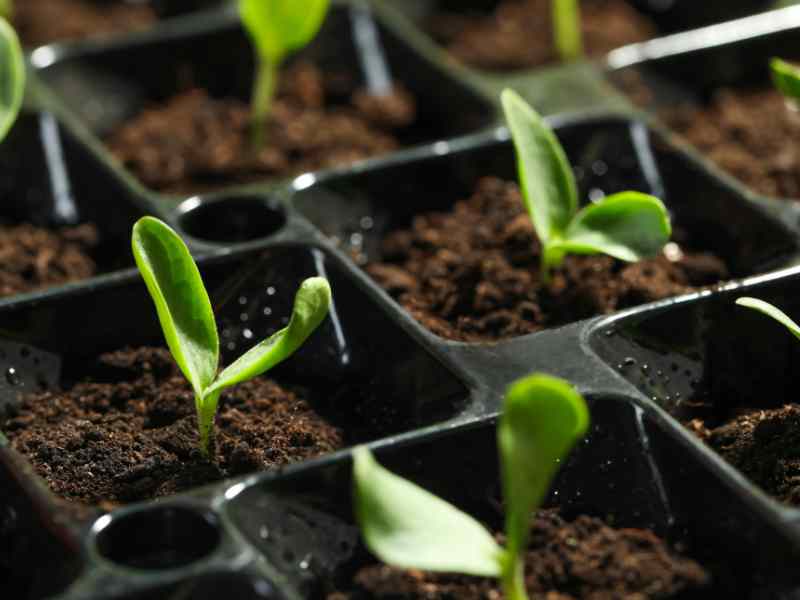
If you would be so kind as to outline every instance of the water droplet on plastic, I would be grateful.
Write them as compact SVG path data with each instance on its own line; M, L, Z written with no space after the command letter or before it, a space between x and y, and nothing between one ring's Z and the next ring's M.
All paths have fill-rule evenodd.
M240 296L238 299L239 304L242 305L246 305L248 300L247 299L245 296Z
M275 287L271 286L269 286L266 291L266 292L268 296L272 296L275 295L276 291Z
M255 336L254 335L251 329L245 328L242 332L242 336L246 339L251 339Z
M5 377L8 384L11 385L17 385L21 382L18 374L15 368L9 367L6 371Z
M642 364L640 368L643 373L647 373L649 369L649 365L647 364Z
M631 357L627 357L623 360L623 364L626 366L632 366L636 364L636 359L635 359Z
M311 560L311 555L306 555L300 562L299 564L299 568L303 570L307 570L310 566Z
M240 316L240 321L243 322L247 322L249 319L249 315L246 313L241 313Z
M265 316L269 316L272 314L272 310L271 307L264 307L263 312L263 313Z
M265 526L261 526L260 530L259 531L259 536L263 539L268 539L270 534L269 529Z
M604 335L607 337L611 337L615 335L616 333L616 332L613 328L604 331Z
M374 225L374 220L369 216L365 216L361 218L359 223L361 228L365 230L371 230Z
M353 233L350 237L350 242L351 246L358 248L362 247L363 241L363 235L359 233Z

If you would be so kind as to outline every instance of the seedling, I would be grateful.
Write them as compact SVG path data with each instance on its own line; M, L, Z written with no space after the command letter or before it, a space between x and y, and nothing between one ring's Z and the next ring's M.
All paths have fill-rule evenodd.
M367 546L384 562L398 567L499 578L507 600L527 600L523 572L523 556L528 541L531 515L542 503L561 462L589 427L589 413L583 398L565 381L538 373L518 381L508 388L497 434L503 492L506 509L505 529L507 544L503 549L481 524L470 516L413 483L393 474L379 465L365 446L354 450L354 493L356 518Z
M788 62L778 58L773 58L770 62L770 68L774 85L787 99L793 102L800 102L800 68Z
M785 327L796 337L800 340L800 327L787 315L782 311L773 305L765 301L750 297L741 297L736 300L736 304L745 307L758 311L770 317Z
M570 61L575 60L583 56L583 46L581 28L580 0L552 0L553 37L556 49L562 61Z
M154 217L143 217L133 227L132 245L135 260L154 302L167 344L177 364L193 388L199 428L200 450L207 456L220 393L227 388L246 381L264 373L293 354L315 330L327 315L331 299L331 289L326 279L318 277L306 279L301 285L295 297L292 315L287 326L256 345L218 374L219 356L219 341L215 319L209 298L196 265L183 241L170 227Z
M251 142L254 150L258 151L264 144L266 122L277 87L278 71L282 63L289 54L305 47L316 35L325 19L329 5L329 0L239 0L239 10L242 22L254 45L257 64L251 103L252 120L251 129Z
M18 116L23 100L26 74L23 54L18 37L8 21L0 17L0 142L4 139Z
M543 283L549 283L552 269L559 267L567 254L594 254L603 253L622 260L633 262L658 254L671 236L671 226L668 214L662 202L653 196L633 191L615 193L578 210L576 181L565 153L552 130L547 126L539 114L516 93L506 88L502 94L502 103L516 150L519 178L523 199L542 247L541 258L541 271Z

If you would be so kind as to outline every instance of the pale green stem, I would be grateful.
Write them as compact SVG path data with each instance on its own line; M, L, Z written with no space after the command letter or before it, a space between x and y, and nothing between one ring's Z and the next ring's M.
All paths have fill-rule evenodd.
M196 409L198 418L199 442L199 447L202 454L208 458L210 455L210 443L213 433L215 416L220 392L216 391L201 397L195 396Z
M580 0L552 0L552 13L554 42L559 56L564 62L575 60L583 56L583 47L581 29Z
M265 142L265 134L267 119L271 110L277 83L278 64L273 61L262 59L258 61L252 95L251 112L251 146L254 153L260 151Z
M524 577L524 564L519 556L508 556L504 565L502 577L502 584L505 600L528 600Z
M563 263L564 253L558 249L554 249L546 244L542 244L540 263L540 278L543 285L549 285L552 280L552 271Z

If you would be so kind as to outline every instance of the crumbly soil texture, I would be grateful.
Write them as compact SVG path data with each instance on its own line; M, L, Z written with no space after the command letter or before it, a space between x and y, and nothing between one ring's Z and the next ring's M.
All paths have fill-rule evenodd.
M389 152L399 147L400 143L394 134L414 122L416 115L415 99L399 85L392 93L377 98L355 85L350 75L336 72L326 73L307 62L297 62L282 72L277 96L264 129L264 143L258 151L254 149L251 132L252 126L250 104L235 98L214 98L202 89L187 89L162 104L151 106L113 133L107 141L112 153L146 185L153 189L175 193L196 192L236 183L247 183L266 178L282 177L347 164Z
M15 449L24 454L56 494L68 500L107 507L172 494L229 476L276 467L333 451L343 446L343 433L312 410L305 389L284 387L265 377L257 378L226 391L221 395L212 457L206 458L199 453L194 398L190 387L166 350L143 347L101 355L95 380L76 384L70 389L24 395L1 426Z
M426 25L433 36L445 46L449 53L459 61L485 70L504 71L534 67L559 61L554 48L550 8L553 0L502 0L489 15L464 12L435 14ZM581 4L582 20L581 26L586 52L590 57L602 55L615 48L654 37L656 30L654 24L623 0L583 0Z
M525 558L526 587L531 597L552 600L643 600L669 598L691 591L701 591L711 584L710 574L695 561L681 556L650 531L635 529L614 529L595 517L580 516L569 522L553 510L541 511L533 520L530 541ZM349 590L328 593L327 600L358 600L372 598L392 598L438 600L494 600L502 596L495 580L397 569L384 565L373 565L357 570ZM496 538L502 543L504 537L499 533Z
M734 177L760 194L785 198L800 198L800 149L796 142L800 135L800 111L775 89L740 90L724 89L717 92L706 106L685 105L660 111L661 115L668 125L679 133L711 160Z
M709 425L701 419L692 419L687 425L699 437L764 491L782 502L800 507L800 404L788 404L781 407L764 409L739 409L737 416L717 426Z
M521 335L680 294L716 283L729 277L729 269L722 260L709 253L691 252L684 234L676 229L672 243L656 258L630 264L605 256L568 256L546 286L540 277L540 246L516 184L488 176L480 180L472 197L456 203L452 211L422 214L415 217L410 228L392 232L381 241L381 258L366 265L367 272L395 298L424 326L434 333L447 339L470 342L489 342Z
M24 45L30 47L46 44L57 41L82 39L92 36L102 36L123 33L148 27L156 21L156 15L153 9L145 4L122 0L114 1L90 0L17 0L13 2L14 8L13 23Z
M54 229L47 229L28 224L5 224L0 221L0 297L39 290L48 287L89 278L96 274L97 266L92 255L98 246L98 232L95 226L90 224Z

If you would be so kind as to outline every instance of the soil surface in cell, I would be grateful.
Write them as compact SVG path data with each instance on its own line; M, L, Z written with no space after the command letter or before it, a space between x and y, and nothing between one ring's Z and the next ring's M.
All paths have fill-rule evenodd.
M99 359L98 374L93 381L75 384L71 389L27 394L0 427L17 450L26 455L57 496L87 504L107 506L168 495L232 475L273 468L333 451L345 443L342 432L314 411L303 388L281 386L266 377L257 378L224 391L220 399L213 456L206 460L199 451L193 392L166 350L145 347L104 354Z
M695 561L681 556L650 531L635 529L614 529L595 517L581 516L568 522L555 511L540 511L533 521L530 541L526 556L526 586L530 596L552 600L618 599L639 600L669 598L690 590L698 590L710 585L710 575ZM326 600L341 600L375 598L487 600L501 597L496 580L398 569L383 565L373 565L356 572L351 589L329 593ZM503 544L503 535L497 534L497 540Z
M432 35L444 45L452 56L462 62L479 68L496 71L510 70L534 67L558 61L553 41L550 9L552 0L502 0L488 16L465 12L436 14L428 21L427 26ZM586 54L597 57L623 45L647 40L657 33L654 24L623 0L585 0L581 2L582 16L582 32Z
M78 39L94 36L116 34L145 28L156 21L156 15L152 8L141 3L120 1L113 2L96 0L13 0L14 10L13 23L25 46L37 46L57 41Z
M5 224L0 221L0 297L38 290L48 287L89 278L96 274L97 266L92 255L98 244L98 232L94 225L88 224L51 230L37 227L29 224Z
M785 503L800 506L800 405L789 404L782 407L765 409L739 409L742 414L716 427L707 424L701 419L693 419L687 426L704 441L767 493Z
M655 258L630 264L605 256L568 256L546 286L539 277L540 247L516 183L489 177L480 180L471 198L457 202L451 212L437 212L417 215L409 229L393 231L381 243L381 260L366 264L367 272L431 332L448 339L470 342L494 341L517 336L683 293L714 284L728 277L729 269L721 259L709 253L690 252L685 235L677 228L666 250Z
M707 106L686 106L659 111L668 125L683 136L706 156L737 179L760 194L788 198L800 198L800 149L796 142L800 135L800 112L790 106L779 92L772 89L750 90L726 90L718 91Z
M114 155L148 187L167 192L197 192L235 183L246 183L266 178L286 176L350 163L392 151L400 145L396 133L414 122L416 115L415 101L408 92L398 87L393 93L383 97L376 97L357 87L348 74L325 72L306 62L299 62L287 68L281 75L278 93L264 129L264 143L260 150L254 150L251 135L252 122L250 104L234 98L213 98L204 89L190 89L171 98L163 104L149 107L112 134L107 141Z

